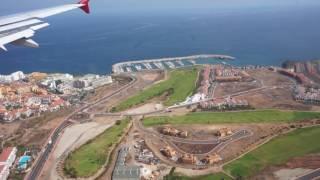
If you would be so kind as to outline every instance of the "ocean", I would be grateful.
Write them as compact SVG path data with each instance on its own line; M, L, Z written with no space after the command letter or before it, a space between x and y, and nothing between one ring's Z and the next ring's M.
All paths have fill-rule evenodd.
M184 56L198 54L226 54L237 58L233 63L237 65L251 64L268 65L279 65L286 60L307 60L320 58L320 12L317 6L308 8L274 9L251 11L237 11L219 12L207 10L201 12L139 13L128 15L113 13L101 13L87 16L82 14L73 14L57 16L48 19L51 25L47 28L38 32L34 38L42 47L35 49L8 46L9 52L0 52L0 74L7 74L19 70L27 73L36 71L45 72L66 72L76 74L94 73L103 74L110 73L112 64L122 61L169 57Z

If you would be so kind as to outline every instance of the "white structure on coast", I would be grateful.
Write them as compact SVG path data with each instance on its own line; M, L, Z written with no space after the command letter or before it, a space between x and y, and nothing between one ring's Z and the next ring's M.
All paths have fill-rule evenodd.
M155 69L150 65L152 64L157 67L156 69L165 69L163 62L171 68L175 68L176 67L174 63L175 62L181 66L188 66L181 61L192 61L192 64L196 63L197 60L202 59L206 59L211 58L223 60L234 60L235 58L231 56L223 55L206 54L202 55L197 55L181 57L164 58L156 59L139 60L133 61L127 61L118 63L113 65L112 68L113 73L117 73L130 72L132 71L131 66L135 66L137 64L142 64L147 68L144 70L150 70Z
M22 71L18 71L16 72L15 72L9 75L0 75L0 83L12 83L10 82L21 80L26 78L26 77Z

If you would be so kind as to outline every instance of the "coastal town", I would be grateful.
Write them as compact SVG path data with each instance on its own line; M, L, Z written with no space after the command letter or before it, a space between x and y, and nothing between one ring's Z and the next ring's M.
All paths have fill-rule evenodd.
M57 111L61 108L65 108L80 102L84 95L93 91L94 89L104 85L112 83L112 76L87 75L80 77L74 77L69 74L56 74L34 73L27 75L20 71L10 74L12 75L0 75L0 121L5 122L11 122L15 120L24 120L33 117L37 117L46 112L52 112Z
M163 0L112 0L108 1L80 0L68 3L50 0L36 1L2 0L0 9L0 180L320 180L320 53L319 49L320 35L320 0L259 0L185 0L181 1Z
M207 172L222 173L222 177L236 179L236 176L228 171L220 171L244 153L248 153L275 137L286 134L301 128L309 128L320 124L318 113L312 112L319 110L320 91L314 79L308 78L307 74L298 71L293 67L257 66L250 65L242 66L231 65L220 60L212 60L212 64L200 64L184 67L174 66L164 69L137 69L133 72L120 71L111 75L100 75L90 74L78 76L59 73L50 74L37 72L26 74L20 71L7 75L0 75L0 108L1 132L0 177L5 180L17 177L32 180L36 178L45 179L74 178L90 177L94 179L133 180L147 179L154 180L176 176L171 172L184 173L193 172L197 175L207 176ZM96 168L89 168L91 173L80 171L76 162L92 158ZM82 156L82 148L93 148L96 153ZM302 119L292 121L280 119L294 117L290 113L298 113ZM304 165L305 171L299 175L316 170L313 166ZM165 63L169 60L164 58L165 62L148 60L136 63ZM265 124L271 118L275 118L281 124L272 122ZM171 96L177 96L177 100L169 102ZM20 127L26 127L22 134L18 131ZM182 81L181 78L189 79L195 78L191 81ZM188 84L188 88L177 89ZM125 63L115 67L124 67ZM154 87L164 90L154 90ZM174 64L178 60L173 58ZM278 170L269 173L278 173ZM245 123L249 121L256 123Z

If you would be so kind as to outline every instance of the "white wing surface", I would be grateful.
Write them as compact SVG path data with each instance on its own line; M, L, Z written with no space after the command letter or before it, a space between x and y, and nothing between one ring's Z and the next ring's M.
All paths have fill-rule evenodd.
M43 21L43 18L58 14L75 9L79 8L89 14L89 0L82 0L77 4L72 4L59 6L55 7L32 11L24 13L14 14L16 15L6 16L0 17L0 48L7 51L5 45L9 44L20 45L28 47L39 47L38 43L37 43L31 39L34 35L37 30L47 27L50 24Z

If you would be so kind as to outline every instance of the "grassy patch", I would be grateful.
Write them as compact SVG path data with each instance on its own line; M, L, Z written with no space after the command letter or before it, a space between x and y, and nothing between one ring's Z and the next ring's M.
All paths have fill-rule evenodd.
M245 179L249 177L254 175L266 167L272 165L280 165L286 162L291 158L301 156L312 153L316 153L320 152L320 145L319 141L320 133L320 127L311 127L313 128L299 129L285 135L283 135L272 140L266 144L251 152L247 154L241 158L225 166L224 169L235 177L241 177Z
M167 92L169 98L164 102L166 106L167 105L172 105L178 102L181 102L195 90L196 86L195 84L197 79L198 69L196 68L192 68L188 69L183 69L175 70L170 72L168 80L158 83L134 96L121 103L115 107L114 111L122 111L126 109L130 108L136 105L142 104L151 99L155 97L160 96Z
M184 176L174 173L172 174L174 175L169 175L164 178L166 180L231 180L231 178L226 175L222 173L213 174L200 176L190 177Z
M70 154L67 158L64 165L64 170L66 174L72 177L87 177L92 175L95 173L104 165L108 158L107 156L109 152L112 145L118 141L124 130L129 124L129 119L124 119L119 125L115 125L105 131L94 139L88 142L84 145Z
M143 120L143 124L146 126L151 126L169 124L204 124L227 123L250 123L273 122L287 122L310 119L320 118L320 113L316 112L310 112L290 111L268 110L260 110L256 111L252 111L232 112L210 112L190 113L186 115L182 116L172 116L148 117Z

